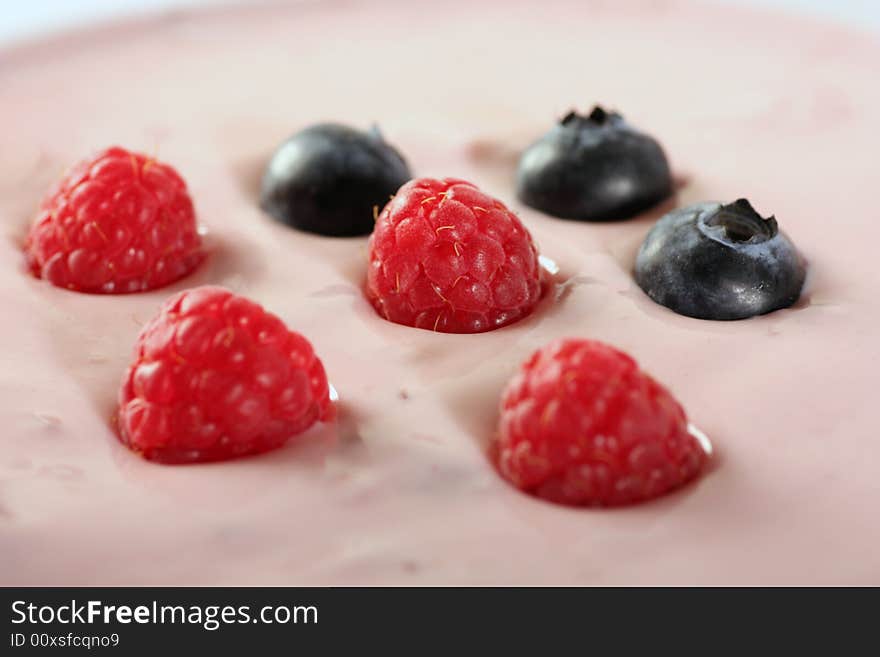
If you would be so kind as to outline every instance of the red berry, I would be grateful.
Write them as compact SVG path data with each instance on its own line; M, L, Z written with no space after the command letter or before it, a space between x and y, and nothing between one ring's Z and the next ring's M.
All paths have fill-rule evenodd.
M148 459L170 463L222 460L274 449L318 420L331 419L333 412L326 375L309 342L300 334L288 330L282 321L253 302L221 288L206 286L178 293L165 302L158 315L144 327L136 341L134 359L125 374L119 396L118 423L122 442Z
M531 312L541 296L541 277L537 251L529 233L517 217L500 202L483 193L470 183L460 180L422 178L406 183L385 207L378 219L370 241L367 295L379 314L390 321L420 328L450 333L473 333L491 330L518 320Z
M29 233L25 247L29 265L34 274L57 286L88 293L125 293L154 289L168 284L186 275L200 263L203 256L193 208L185 183L173 168L145 156L115 146L76 166L43 201Z
M609 506L632 503L653 498L678 487L695 477L707 461L707 453L689 430L684 410L666 389L642 371L631 357L601 342L579 339L560 339L537 351L527 360L502 395L499 435L492 452L501 474L520 489L559 504Z

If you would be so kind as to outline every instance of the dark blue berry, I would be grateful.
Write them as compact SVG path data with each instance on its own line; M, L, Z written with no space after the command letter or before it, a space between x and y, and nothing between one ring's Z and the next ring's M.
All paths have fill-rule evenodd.
M630 218L655 205L669 196L673 188L669 166L661 146L651 137L635 130L618 113L610 113L597 106L587 117L573 112L564 117L554 128L526 150L521 158L517 175L517 192L521 201L534 208L560 218L588 221L610 221Z
M305 129L291 137L278 148L267 167L262 181L261 206L274 218L282 223L304 231L330 236L356 236L371 234L374 224L374 207L382 208L401 185L412 177L407 164L398 151L384 141L378 130L363 132L339 124L319 124Z
M648 234L637 255L635 273L638 284L653 300L680 314L702 319L735 320L763 314L792 305L799 297L806 275L805 262L791 241L779 231L775 217L763 218L746 199L740 199L731 204L703 203L676 210L662 217Z

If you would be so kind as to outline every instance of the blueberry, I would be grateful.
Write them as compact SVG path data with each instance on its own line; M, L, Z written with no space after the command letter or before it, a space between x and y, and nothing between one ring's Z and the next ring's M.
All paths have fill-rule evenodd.
M762 218L745 198L729 204L702 203L675 210L661 218L647 235L637 255L635 271L637 284L654 300L680 314L702 319L735 320L763 314L792 305L799 297L806 275L805 262L791 241L779 231L775 217Z
M339 124L320 124L306 128L283 143L274 154L263 176L260 203L264 210L279 222L304 231L330 236L356 236L371 234L374 224L374 206L383 207L400 186L412 177L407 164L398 151L385 142L377 129L363 132Z
M526 150L521 158L517 175L517 192L521 201L534 208L560 218L588 221L606 221L630 218L670 196L673 187L668 162L660 145L651 137L635 130L617 113L610 113L597 106L587 117L570 112L554 128Z

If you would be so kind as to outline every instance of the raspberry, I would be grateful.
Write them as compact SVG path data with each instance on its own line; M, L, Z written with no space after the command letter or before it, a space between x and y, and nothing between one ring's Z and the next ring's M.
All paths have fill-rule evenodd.
M88 293L128 293L158 288L185 276L201 262L203 255L192 204L185 183L172 167L115 146L76 166L43 201L28 236L25 247L29 266L35 275L57 286Z
M448 333L473 333L491 330L516 321L531 312L541 296L541 278L537 251L527 230L516 216L500 202L486 195L468 182L449 178L442 180L423 178L406 183L385 207L378 219L370 242L367 296L380 315L392 322Z
M678 487L696 476L709 456L689 430L684 410L666 389L641 371L631 357L601 342L579 339L560 339L537 351L527 360L502 394L499 435L493 447L493 456L502 475L520 489L553 502L572 505L615 506L651 499Z
M136 340L134 360L125 373L119 396L118 426L122 442L149 460L171 463L222 460L274 449L319 420L329 420L333 414L326 375L309 342L303 336L288 330L282 321L251 301L221 288L206 286L178 293L165 302L157 316L145 326Z

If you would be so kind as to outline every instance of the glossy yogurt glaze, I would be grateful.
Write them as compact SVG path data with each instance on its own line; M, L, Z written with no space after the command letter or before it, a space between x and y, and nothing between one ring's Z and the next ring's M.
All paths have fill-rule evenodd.
M414 3L323 1L167 15L58 37L0 52L0 216L5 238L0 245L3 363L0 376L0 584L457 584L880 583L880 444L875 400L880 351L876 263L880 46L871 36L787 16L682 2L446 3L430 10ZM364 127L376 121L418 174L469 178L517 210L544 254L560 266L553 289L532 316L510 327L481 335L443 335L391 324L377 316L362 295L367 238L337 239L306 235L272 222L257 207L258 178L275 145L300 127L329 119ZM340 395L338 423L314 428L282 450L240 462L168 468L143 461L118 443L110 424L117 388L138 330L173 291L208 283L224 285L265 305L312 341ZM716 448L712 469L696 483L654 502L611 511L558 507L520 493L499 478L485 458L502 388L524 357L554 337L597 337L629 352L676 395ZM57 289L27 274L20 244L43 192L70 163L112 143L158 155L186 177L212 253L198 272L166 289L129 296L88 296ZM777 219L810 261L808 287L798 307L749 320L725 323L688 319L655 305L632 282L635 249L659 214L678 204L743 197ZM664 143L680 185L676 200L629 222L595 225L557 220L522 207L512 195L517 154L573 106L586 111L595 101L613 107Z

